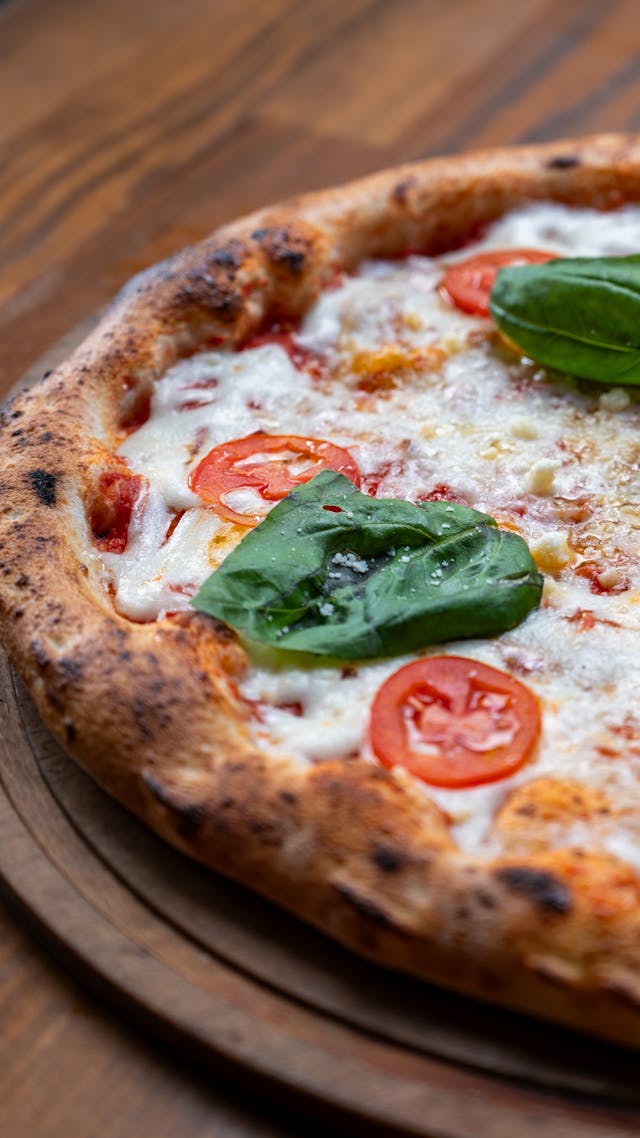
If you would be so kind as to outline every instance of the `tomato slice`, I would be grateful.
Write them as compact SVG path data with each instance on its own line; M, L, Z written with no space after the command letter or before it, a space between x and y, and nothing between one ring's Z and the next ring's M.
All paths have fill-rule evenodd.
M442 284L442 288L457 307L468 313L485 316L490 314L489 299L498 271L503 268L543 262L557 258L559 254L535 249L521 248L519 249L493 250L478 254L466 260L457 262L448 266Z
M375 755L385 767L402 766L430 785L454 789L479 785L507 777L523 765L538 738L541 726L539 705L530 690L507 674L471 659L452 656L423 658L402 668L391 676L379 690L372 705L370 725L370 742Z
M245 438L233 440L215 447L202 459L190 477L190 487L223 518L247 526L255 526L262 518L260 514L239 512L226 503L224 499L230 492L242 489L253 489L267 502L274 502L283 498L298 485L307 482L324 468L343 474L359 487L359 469L348 451L323 440L289 435L273 436L258 432Z

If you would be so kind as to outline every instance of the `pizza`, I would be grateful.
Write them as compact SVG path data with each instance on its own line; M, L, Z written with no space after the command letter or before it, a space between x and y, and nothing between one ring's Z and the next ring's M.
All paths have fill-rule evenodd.
M640 146L633 138L609 137L427 161L268 208L229 226L131 281L74 356L3 410L0 479L0 629L7 649L53 734L106 790L182 851L268 897L372 960L472 995L632 1045L640 1045L640 397L640 267Z

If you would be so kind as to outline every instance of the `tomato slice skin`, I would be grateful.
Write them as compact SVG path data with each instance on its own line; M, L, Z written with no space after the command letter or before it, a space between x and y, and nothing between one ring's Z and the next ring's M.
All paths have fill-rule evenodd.
M359 488L360 474L357 465L348 451L324 440L291 435L271 436L259 431L249 436L218 445L203 458L191 475L189 482L191 488L206 504L214 507L219 516L248 527L254 527L263 518L254 514L238 512L224 502L223 496L234 490L248 488L256 490L266 502L278 502L297 486L307 482L322 470L327 469L343 474ZM288 451L291 457L313 460L307 468L296 472L289 470L287 458L269 460L264 458L251 462L251 455L275 454Z
M468 658L452 656L425 657L407 665L390 676L377 692L371 710L370 741L373 752L382 765L388 768L399 765L432 786L454 789L476 786L508 777L521 767L529 756L540 734L541 720L538 702L530 690L508 674Z
M441 286L448 297L458 308L469 314L485 316L490 316L489 299L498 272L501 268L539 263L558 258L558 254L530 248L491 250L476 255L448 266Z

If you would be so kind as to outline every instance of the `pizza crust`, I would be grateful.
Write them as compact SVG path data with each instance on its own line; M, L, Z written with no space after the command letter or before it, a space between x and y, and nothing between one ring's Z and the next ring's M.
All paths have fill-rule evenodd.
M102 786L182 851L262 893L372 959L488 1000L541 1015L634 1046L640 1045L640 880L636 871L609 854L545 846L544 835L566 811L595 809L585 795L571 806L571 791L546 778L532 781L504 805L495 824L514 839L493 862L459 852L442 811L410 777L357 760L332 760L304 770L286 757L257 752L237 685L247 661L232 632L199 612L139 625L116 614L106 594L87 522L101 471L109 468L121 422L133 416L155 380L179 358L213 342L229 348L240 344L268 319L302 313L341 269L351 270L364 257L394 256L410 248L436 254L456 245L478 225L530 199L546 199L607 209L640 198L640 140L610 136L450 158L400 168L253 214L132 280L72 359L4 410L1 429L0 516L0 633L52 732Z

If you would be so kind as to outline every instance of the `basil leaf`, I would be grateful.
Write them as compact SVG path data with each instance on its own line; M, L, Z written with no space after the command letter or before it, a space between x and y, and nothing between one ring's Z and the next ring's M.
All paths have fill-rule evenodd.
M346 659L361 659L395 655L447 640L492 635L517 625L540 601L542 582L523 539L498 529L492 518L459 504L440 502L416 505L400 500L371 498L359 492L346 477L326 470L285 497L255 529L247 535L203 585L193 601L194 606L244 632L247 637L279 648Z
M505 268L499 272L490 297L490 310L499 328L525 353L544 366L573 375L611 384L640 384L640 254L623 257L561 259L534 265Z

